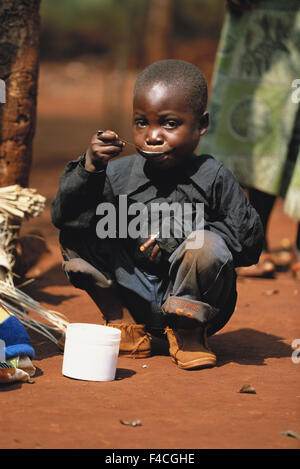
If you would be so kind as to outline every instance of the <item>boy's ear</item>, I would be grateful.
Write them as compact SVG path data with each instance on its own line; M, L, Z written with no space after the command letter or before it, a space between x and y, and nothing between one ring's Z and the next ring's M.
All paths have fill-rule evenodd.
M209 122L209 114L206 110L202 115L199 120L199 126L200 136L204 135L206 132L208 128Z

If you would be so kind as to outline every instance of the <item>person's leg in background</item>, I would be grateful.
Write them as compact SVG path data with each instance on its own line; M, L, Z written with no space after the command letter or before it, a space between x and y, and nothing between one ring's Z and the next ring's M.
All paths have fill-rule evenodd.
M264 277L269 278L274 277L276 267L272 257L269 251L267 236L268 225L273 207L276 200L276 196L263 192L253 188L249 188L248 193L249 201L256 210L260 217L263 225L264 233L264 240L263 251L260 257L258 264L247 267L242 267L238 269L239 275L258 277Z
M239 269L239 274L243 274L251 276L255 276L270 277L274 276L275 270L284 268L291 266L292 273L297 276L300 276L300 257L299 224L294 247L293 249L294 253L288 253L288 251L280 251L279 255L271 254L268 246L267 231L271 213L275 203L277 196L269 194L253 188L248 188L249 200L260 216L264 228L265 238L263 252L257 265ZM280 196L285 200L290 186L293 182L297 169L297 163L299 156L300 134L300 106L295 119L294 126L287 152L285 165L281 180ZM299 197L298 200L294 200L293 203L299 205ZM282 256L280 254L285 254Z
M252 266L239 269L239 273L251 276L272 277L276 271L275 256L270 254L267 237L267 231L271 213L277 197L273 195L262 192L252 188L248 190L249 200L260 216L263 226L265 235L262 255L260 258L259 264ZM300 222L297 225L297 231L294 248L293 249L293 255L285 256L285 261L288 256L288 264L291 264L291 269L292 273L296 278L300 278ZM295 259L291 261L290 257Z
M264 239L263 252L269 252L268 242L266 234L267 232L268 224L273 207L276 200L276 196L257 190L258 189L249 188L249 200L252 206L256 209L261 219L263 225L265 238Z

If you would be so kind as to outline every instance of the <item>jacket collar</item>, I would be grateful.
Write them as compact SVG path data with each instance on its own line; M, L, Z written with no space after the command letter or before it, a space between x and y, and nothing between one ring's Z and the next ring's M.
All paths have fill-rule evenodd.
M170 173L163 174L163 173L154 172L145 159L139 155L132 155L136 158L132 158L130 172L126 186L125 193L133 199L141 202L150 200L157 197L157 192L159 187L162 186L170 181ZM201 189L205 189L207 182L204 178L200 177L201 170L203 166L208 160L213 159L210 155L193 155L190 160L188 165L175 170L173 174L174 177L178 178L178 183L182 180L189 179L197 186ZM174 185L176 187L176 181Z

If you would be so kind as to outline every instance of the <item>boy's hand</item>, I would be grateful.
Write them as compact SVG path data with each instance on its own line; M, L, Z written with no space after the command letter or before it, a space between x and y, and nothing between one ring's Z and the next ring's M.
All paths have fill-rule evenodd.
M139 248L141 252L142 252L146 251L151 245L151 249L149 253L148 259L151 261L153 261L160 251L160 249L159 245L155 241L158 236L158 232L156 235L149 235L148 240L143 243Z
M154 264L158 264L161 260L162 254L158 244L155 242L155 238L151 238L150 234L148 238L138 238L137 243L135 255L135 259L140 263L144 265L148 265L148 260Z
M114 157L118 155L123 149L125 143L120 140L118 136L115 132L110 130L104 131L99 131L92 136L91 140L90 145L86 153L85 168L89 171L96 171L105 168L109 160Z

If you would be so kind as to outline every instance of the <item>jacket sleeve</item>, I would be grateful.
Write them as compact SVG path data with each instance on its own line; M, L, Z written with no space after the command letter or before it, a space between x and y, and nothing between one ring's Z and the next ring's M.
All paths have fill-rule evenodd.
M106 171L90 172L85 169L84 164L84 156L80 156L77 160L69 162L65 168L61 176L58 191L51 205L51 218L54 225L59 229L90 229L94 226L96 210L97 205L103 200L106 184Z
M244 266L248 266L257 263L262 250L264 234L262 224L259 216L246 197L240 185L229 170L222 165L219 170L213 186L212 194L214 210L216 215L214 220L210 223L210 230L222 236L228 247L232 253L235 267Z

